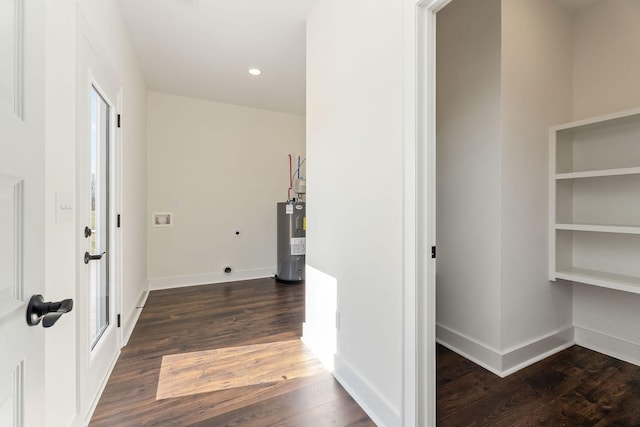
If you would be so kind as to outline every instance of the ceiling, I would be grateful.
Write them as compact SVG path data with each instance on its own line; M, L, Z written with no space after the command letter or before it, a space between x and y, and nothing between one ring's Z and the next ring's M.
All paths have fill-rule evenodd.
M305 22L318 0L121 0L121 5L148 87L152 90L190 97L303 115L305 111ZM557 0L571 14L599 0ZM247 70L252 67L261 68L261 76L250 76Z
M574 13L579 11L588 7L594 3L599 0L556 0L562 7L570 13Z
M290 113L305 114L305 21L318 0L121 0L121 6L149 89L179 95ZM252 67L260 68L263 73L259 76L250 76L247 70Z

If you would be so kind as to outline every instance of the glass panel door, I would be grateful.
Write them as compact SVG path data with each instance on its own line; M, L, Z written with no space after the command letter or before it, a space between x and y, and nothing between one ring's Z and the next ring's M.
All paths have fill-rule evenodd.
M96 89L92 86L91 97L91 116L90 163L91 167L89 196L90 216L90 255L95 258L88 262L89 272L90 320L90 336L91 350L95 347L110 323L109 312L109 201L109 146L111 118L110 106Z

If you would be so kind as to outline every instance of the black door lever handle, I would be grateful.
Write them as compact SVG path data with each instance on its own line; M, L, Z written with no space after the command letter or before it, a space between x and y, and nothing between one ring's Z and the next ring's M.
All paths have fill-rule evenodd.
M92 260L100 260L106 252L102 252L101 254L93 254L93 255L88 252L85 252L84 257L84 263L87 264Z
M27 309L27 322L29 326L36 326L43 320L43 327L47 328L53 326L62 315L71 311L73 307L73 299L67 299L57 302L44 302L43 295L33 295L30 300Z

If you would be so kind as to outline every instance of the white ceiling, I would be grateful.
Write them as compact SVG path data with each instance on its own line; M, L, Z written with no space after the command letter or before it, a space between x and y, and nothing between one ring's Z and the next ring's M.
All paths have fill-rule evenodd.
M318 0L121 0L121 4L138 57L149 89L190 97L291 113L305 114L305 21ZM250 67L260 68L263 73L259 76L250 76L247 71Z
M121 4L149 89L190 97L298 114L305 114L305 20L319 0L120 0ZM572 13L589 6L598 0L556 0L567 10ZM248 75L249 67L259 67L264 73L256 77Z

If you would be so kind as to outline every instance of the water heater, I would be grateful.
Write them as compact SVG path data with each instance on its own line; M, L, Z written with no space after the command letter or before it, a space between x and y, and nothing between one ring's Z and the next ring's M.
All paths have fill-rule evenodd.
M282 202L277 204L277 272L276 279L280 282L293 284L303 282L305 278L306 229L306 223L305 202Z

